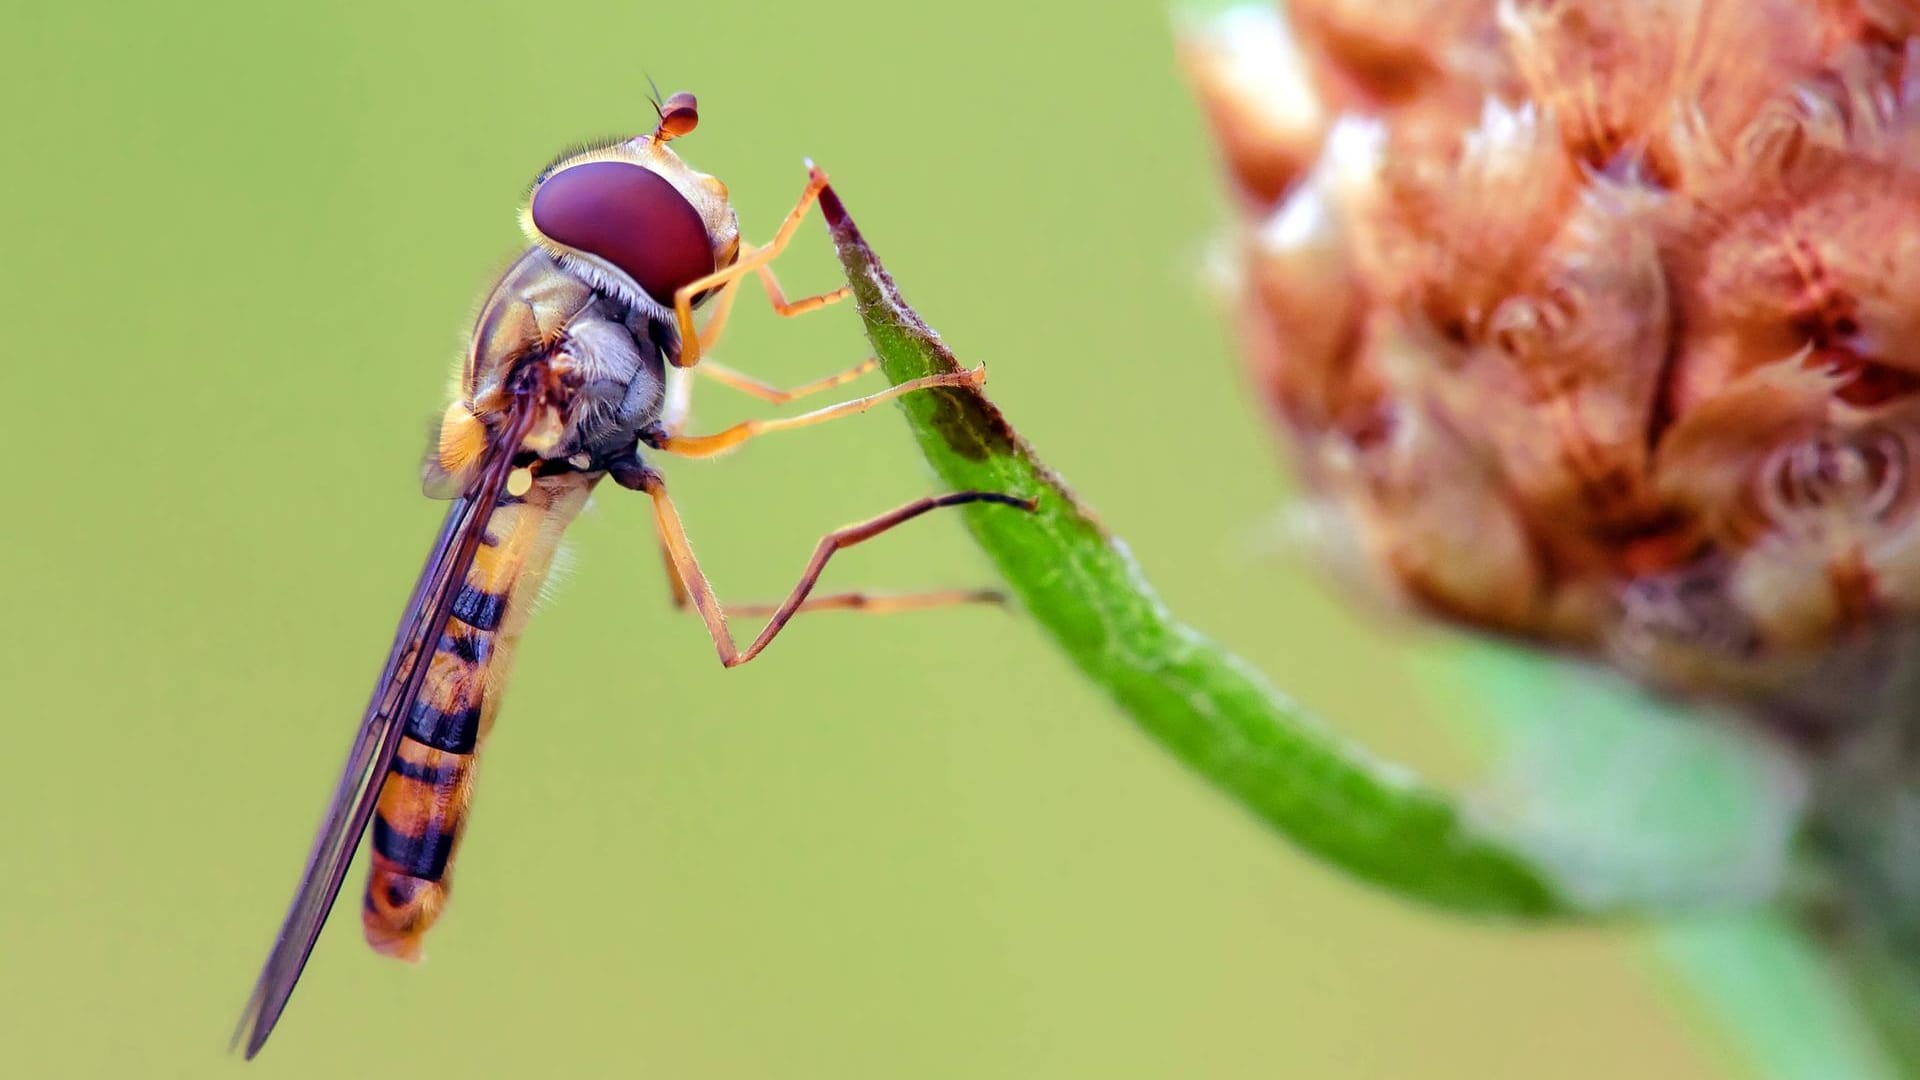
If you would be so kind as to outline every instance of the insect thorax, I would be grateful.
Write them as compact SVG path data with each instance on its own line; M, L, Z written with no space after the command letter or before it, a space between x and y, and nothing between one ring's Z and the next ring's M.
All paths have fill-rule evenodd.
M539 451L543 457L558 459L584 454L597 463L632 449L641 430L658 419L663 408L665 360L678 350L678 336L664 308L656 304L643 306L607 289L573 266L564 265L540 248L531 248L505 273L489 297L478 319L463 388L469 402L481 407L511 368L535 356L547 360L560 433Z

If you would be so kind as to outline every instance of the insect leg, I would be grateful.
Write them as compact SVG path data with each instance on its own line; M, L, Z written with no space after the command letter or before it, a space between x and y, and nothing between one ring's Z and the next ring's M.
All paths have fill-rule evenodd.
M705 348L712 343L697 332L692 316L692 299L716 287L730 291L741 278L750 273L757 273L785 249L807 212L828 184L828 178L822 170L812 168L806 188L773 237L764 245L744 251L732 265L694 280L674 291L674 307L683 348L673 361L682 368L698 364ZM774 292L778 285L768 286L770 299L774 299L776 310L791 309L795 314L822 306L846 295L846 288L789 304L781 293L776 299ZM715 302L730 304L730 297L722 296ZM716 317L720 316L728 309L716 309Z
M878 368L877 358L869 357L852 367L791 389L781 389L756 377L725 366L711 360L704 361L695 371L718 382L776 405L788 402L848 383Z
M793 613L833 610L856 611L866 614L891 614L967 604L1004 604L1008 598L1004 592L990 588L933 590L909 593L890 593L854 591L809 598L796 607ZM725 605L729 614L770 618L779 612L782 604L767 602L730 602Z
M828 292L789 301L769 261L759 263L755 271L770 304L777 315L790 318L826 307L851 295L851 287L843 286ZM713 350L731 314L741 279L737 277L720 286L715 296L714 307L699 335L698 357Z
M866 541L934 509L970 503L995 503L1032 511L1034 503L1001 493L970 491L921 498L864 522L834 530L821 539L800 578L788 597L775 607L766 625L744 650L738 647L728 626L725 609L698 564L661 475L636 461L630 467L612 469L616 483L647 493L653 501L656 524L670 570L680 583L675 598L691 605L703 619L723 665L732 668L755 658L807 603L808 596L835 551ZM893 610L931 606L936 603L987 598L976 592L950 592L912 597L873 597L862 601L849 594L821 598L823 607Z
M685 435L670 432L656 444L660 450L686 457L706 457L726 452L755 437L776 431L800 428L863 412L878 404L917 390L941 386L978 386L985 381L985 369L983 365L970 371L939 373L901 383L879 392L790 417L746 420L711 435Z
M714 296L712 312L707 317L706 325L700 329L697 339L697 355L704 355L713 349L724 330L737 297L739 280L735 279L720 287ZM690 309L685 321L679 323L684 341L686 327L692 324Z
M847 610L870 614L888 614L973 603L1004 604L1007 598L1005 593L995 588L935 590L912 593L845 592L807 598L793 613L829 610ZM662 536L661 551L673 608L677 611L688 611L692 606L689 594L674 563L673 554ZM780 604L767 602L729 602L722 605L728 614L770 618L780 610Z
M804 297L798 300L789 301L770 263L757 267L756 274L774 311L782 317L792 317L811 312L838 302L851 295L851 286L843 286L825 293Z
M878 368L878 360L870 357L853 367L791 389L780 388L709 359L694 369L674 369L674 377L669 380L669 403L662 413L662 428L667 434L677 436L684 428L689 415L691 400L691 374L703 375L774 404L783 404L848 383Z

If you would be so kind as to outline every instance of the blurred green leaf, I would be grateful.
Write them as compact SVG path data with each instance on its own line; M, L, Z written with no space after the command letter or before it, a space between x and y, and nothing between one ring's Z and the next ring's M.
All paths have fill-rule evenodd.
M1483 820L1555 873L1553 877L1583 905L1601 909L1691 913L1763 903L1779 893L1805 809L1808 781L1803 768L1775 744L1751 738L1735 721L1700 708L1655 699L1610 673L1534 650L1470 639L1449 653L1446 673L1436 673L1442 693L1481 704L1469 717L1490 764L1490 781L1474 798Z
M1754 1075L1772 1080L1888 1080L1901 1074L1857 1009L1835 960L1791 913L1782 891L1808 796L1805 772L1778 748L1748 737L1709 711L1660 701L1606 673L1531 651L1473 641L1450 652L1434 675L1441 692L1483 702L1470 733L1493 765L1493 782L1478 801L1515 844L1555 870L1555 879L1582 902L1594 907L1700 912L1659 926L1649 939L1674 980L1690 990L1687 1006L1720 1033L1731 1056Z
M1713 918L1680 922L1662 929L1655 943L1659 953L1697 996L1696 1008L1717 1024L1756 1074L1769 1080L1888 1080L1904 1074L1882 1049L1823 950L1792 917L1780 911L1762 909Z
M1268 684L1257 671L1173 617L1143 577L1123 543L1110 535L977 389L941 388L908 395L899 402L930 465L953 488L1001 491L1038 501L1033 515L967 511L968 526L1019 599L1086 676L1108 692L1160 744L1294 842L1351 873L1404 896L1455 910L1527 918L1579 914L1585 910L1547 871L1402 769L1376 760L1332 732ZM929 374L962 370L955 358L903 299L830 188L820 201L870 339L887 377L895 384Z

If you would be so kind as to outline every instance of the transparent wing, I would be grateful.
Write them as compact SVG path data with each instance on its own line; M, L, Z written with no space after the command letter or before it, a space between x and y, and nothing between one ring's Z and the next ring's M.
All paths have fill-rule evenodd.
M404 719L419 695L433 646L444 630L460 583L466 576L512 467L512 459L537 414L532 390L514 395L506 420L490 443L473 488L454 500L402 617L388 658L356 734L335 793L318 830L296 893L232 1039L249 1060L258 1053L284 1010L338 894L371 816L404 727ZM538 380L522 378L522 386Z

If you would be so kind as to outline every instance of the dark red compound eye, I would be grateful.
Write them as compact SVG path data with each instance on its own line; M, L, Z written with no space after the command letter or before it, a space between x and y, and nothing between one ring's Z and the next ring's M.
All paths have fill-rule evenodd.
M541 234L559 244L599 257L628 274L654 301L671 306L675 290L715 270L713 248L704 222L692 204L664 178L644 166L618 161L596 161L566 168L541 182L531 201L532 223Z

